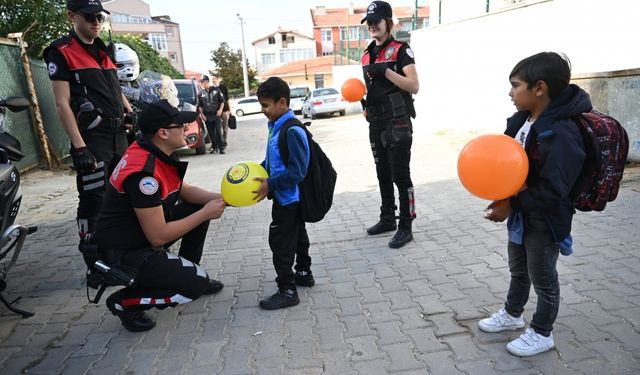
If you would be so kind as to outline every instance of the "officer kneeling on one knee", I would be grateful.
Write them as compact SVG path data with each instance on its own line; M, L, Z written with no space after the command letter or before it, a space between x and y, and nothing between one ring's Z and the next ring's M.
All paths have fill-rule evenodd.
M389 243L390 248L399 248L413 240L412 231L412 221L416 217L414 191L410 173L410 163L412 139L412 125L410 117L415 118L412 94L418 93L419 85L413 52L407 43L396 41L391 34L393 26L392 7L385 1L373 1L369 6L361 24L366 22L372 41L362 55L362 66L367 89L367 97L362 102L369 125L369 137L375 163L381 198L381 212L379 222L366 230L371 235L398 230ZM398 187L400 212L399 223L396 225L394 184Z
M191 185L183 181L187 166L173 152L185 146L184 125L196 120L197 112L181 112L165 99L149 104L139 114L138 123L141 134L135 142L131 144L110 177L94 239L103 260L112 267L133 270L136 276L134 285L118 290L106 299L107 308L121 320L124 327L131 331L145 331L154 327L155 322L143 312L154 307L160 309L190 302L205 294L212 294L221 290L224 284L209 278L206 271L199 265L210 220L220 218L226 206L220 195ZM178 255L168 252L167 248L180 238L181 243Z

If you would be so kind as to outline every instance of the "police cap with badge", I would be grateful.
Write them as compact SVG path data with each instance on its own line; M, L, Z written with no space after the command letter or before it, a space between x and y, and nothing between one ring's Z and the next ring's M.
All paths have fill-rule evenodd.
M144 134L152 134L162 128L166 128L172 124L176 124L180 125L193 122L197 119L198 113L194 111L180 111L169 103L165 98L161 100L146 104L138 116L138 124L140 131Z
M361 24L369 21L372 23L377 23L384 19L391 18L393 17L392 13L392 9L389 3L382 1L374 1L367 7L367 13L363 19L361 20Z
M102 5L100 0L67 0L67 9L75 12L79 12L85 14L93 14L103 12L109 14L111 13L104 9Z

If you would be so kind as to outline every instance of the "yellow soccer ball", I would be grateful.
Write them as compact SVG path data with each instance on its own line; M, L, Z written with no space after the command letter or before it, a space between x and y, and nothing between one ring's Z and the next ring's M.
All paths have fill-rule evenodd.
M229 205L238 207L249 206L258 202L254 199L256 194L251 192L258 189L260 182L252 180L256 177L268 178L268 172L258 163L251 161L243 161L236 164L229 168L222 178L221 187L221 192L223 200Z

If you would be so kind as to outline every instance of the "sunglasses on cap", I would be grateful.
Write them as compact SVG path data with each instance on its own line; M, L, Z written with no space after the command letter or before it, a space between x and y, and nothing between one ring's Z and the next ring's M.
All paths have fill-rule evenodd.
M185 128L187 124L175 124L177 125L173 125L162 127L165 129L183 128Z
M97 21L100 23L102 23L106 20L106 16L102 13L88 14L80 12L76 13L80 15L85 19L85 21L89 23L93 23Z

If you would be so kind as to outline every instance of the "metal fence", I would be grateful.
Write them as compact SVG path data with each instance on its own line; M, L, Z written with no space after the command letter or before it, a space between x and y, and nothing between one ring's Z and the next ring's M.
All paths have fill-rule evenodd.
M57 114L51 85L45 62L40 60L30 59L30 63L42 118L47 135L54 150L55 156L58 160L65 158L69 151L69 141L63 129ZM30 110L16 113L7 111L5 122L5 130L15 137L20 141L25 158L16 163L19 169L24 170L39 166L43 159L42 150L34 125L34 117ZM21 58L19 47L3 40L0 44L0 97L19 96L29 99L30 97Z

